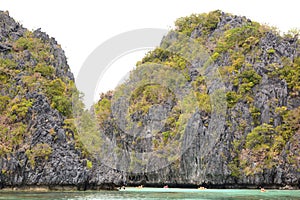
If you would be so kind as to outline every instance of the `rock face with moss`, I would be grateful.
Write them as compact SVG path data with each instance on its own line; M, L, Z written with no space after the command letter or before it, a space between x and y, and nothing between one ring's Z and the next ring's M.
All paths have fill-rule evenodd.
M163 38L161 46L151 52L141 61L137 63L137 68L125 85L120 86L111 94L102 96L100 100L95 106L96 115L103 132L112 142L116 151L120 149L136 153L116 154L116 163L128 171L127 178L127 183L156 185L165 184L180 186L203 185L214 187L280 187L288 185L298 189L300 182L299 126L300 114L300 98L299 93L300 87L300 53L299 42L297 33L292 31L284 35L280 35L277 31L269 27L252 21L246 18L224 13L220 11L215 11L207 14L195 15L178 19L175 24L176 28ZM144 73L146 78L157 75L158 70L147 71L144 64L162 64L172 69L181 70L186 80L182 84L191 90L197 103L193 114L186 120L188 109L182 110L180 106L186 101L186 107L191 102L186 99L177 99L172 92L153 84L146 84L131 91L128 108L122 122L115 121L119 114L112 110L122 109L122 101L114 100L118 99L138 73ZM225 115L225 122L221 129L214 132L209 130L209 125L218 123L212 117L217 110L213 105L211 97L217 91L214 84L208 85L205 75L195 68L200 64L198 59L186 60L184 54L191 49L188 43L178 43L176 53L172 52L169 43L177 39L179 35L184 35L203 47L210 57L210 63L217 68L225 87L224 94L227 107ZM170 157L157 160L155 156L149 160L139 157L137 153L153 151L162 151L169 147L180 146L180 142L172 146L176 138L182 138L181 148L191 133L196 133L194 138L185 150L177 149L182 152L179 158L170 161ZM148 140L147 133L151 128L151 123L158 119L165 119L163 124L152 138ZM171 163L165 167L149 172L152 165L163 166L162 162ZM166 72L160 71L161 77L171 77ZM137 164L141 170L140 174L134 174ZM125 119L132 122L127 123Z
M140 61L128 80L114 91L101 95L101 99L93 106L96 121L92 121L93 115L84 109L63 51L54 39L39 30L30 32L17 23L4 12L0 12L0 176L0 187L45 186L52 188L70 186L80 189L107 188L123 184L160 186L166 184L173 186L190 186L203 185L209 187L275 187L290 186L299 189L300 177L299 133L300 107L300 75L299 40L296 32L291 32L282 36L275 30L245 18L224 13L219 10L207 14L195 15L178 19L175 24L176 28L163 38L160 47L149 53ZM98 153L96 158L92 153Z
M87 154L78 138L74 123L72 111L72 94L78 94L74 82L74 78L69 68L64 52L54 39L39 30L32 32L28 31L10 17L7 12L0 12L0 119L0 187L45 186L55 187L66 186L73 186L79 189L83 189L95 187L108 187L121 181L121 174L104 167L98 162L92 163L93 159Z

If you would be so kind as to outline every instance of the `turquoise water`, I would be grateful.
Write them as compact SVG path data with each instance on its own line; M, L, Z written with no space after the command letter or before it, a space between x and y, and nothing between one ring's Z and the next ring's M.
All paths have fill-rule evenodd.
M0 191L0 199L7 200L39 200L37 199L46 200L114 200L112 199L120 200L118 199L127 200L164 200L162 199L183 200L185 199L190 200L196 200L214 199L231 200L235 199L246 200L262 200L266 199L287 200L293 200L300 199L300 190L287 191L277 190L267 190L267 192L260 192L260 190L233 190L225 189L227 190L213 189L202 190L192 189L164 189L144 188L142 189L128 188L124 191L97 191L75 192L24 192L16 191L12 192L4 191Z

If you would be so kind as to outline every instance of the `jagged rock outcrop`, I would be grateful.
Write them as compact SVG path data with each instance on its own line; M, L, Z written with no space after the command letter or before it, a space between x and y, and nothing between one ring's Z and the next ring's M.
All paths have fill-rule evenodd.
M128 171L127 184L136 184L186 186L204 185L210 187L234 188L239 187L256 188L260 186L279 188L287 185L293 188L299 188L300 181L298 144L299 130L299 52L299 41L297 35L289 34L282 36L267 26L261 25L246 18L232 15L217 10L208 14L196 15L178 19L175 24L176 28L163 38L161 46L147 55L137 64L137 68L125 85L116 89L115 94L116 98L103 96L96 106L106 108L104 102L110 101L112 110L109 116L105 119L101 118L99 123L103 128L103 133L112 141L112 148L118 149L120 145L127 152L125 160L122 153L122 159L116 155L116 166L128 166L123 169ZM166 100L170 97L162 88L160 94L155 86L151 85L132 87L134 81L139 74L146 74L153 79L157 73L166 79L171 79L167 72L159 71L155 69L151 72L147 68L152 63L168 66L176 70L180 69L186 78L186 82L182 84L186 90L193 90L198 103L193 113L185 123L183 132L177 131L188 109L184 110L182 106L185 97L180 99L180 105L177 97L171 102ZM209 65L218 71L222 81L218 82L214 79L210 81L208 68L201 69L197 66L205 66L205 54L200 57L195 56L197 49L191 41L205 49L211 60ZM180 146L176 153L181 156L176 160L172 160L172 155L164 159L159 158L159 151L163 151ZM214 96L221 88L220 83L225 85L223 92L226 101L218 99L223 103L213 104ZM166 118L161 128L155 132L151 131L151 124L154 119ZM125 109L119 94L127 95L125 87L131 90L129 107ZM224 117L216 112L223 112L222 107L217 107L227 103ZM98 116L104 116L100 108L95 110ZM124 115L119 115L116 108L124 109ZM161 168L151 171L153 165ZM152 153L149 160L146 153ZM153 135L149 141L147 134ZM188 51L193 52L186 57ZM135 174L137 168L141 172ZM127 122L127 128L123 127ZM155 108L155 112L150 111Z
M66 100L72 98L68 90L74 90L74 78L67 63L64 52L55 40L39 30L30 32L12 19L7 12L0 12L0 36L1 84L0 88L1 103L0 172L0 187L33 187L40 186L52 188L62 188L67 186L71 188L80 189L113 188L115 184L121 184L123 180L121 173L106 167L89 156L84 154L79 142L76 138L76 132L70 128L70 124L65 122L72 119L72 115L68 110L72 104ZM57 91L63 88L61 92Z
M96 121L92 120L93 115L83 109L64 53L55 40L39 30L30 32L17 23L4 12L0 12L0 167L0 187L15 187L46 186L52 188L73 187L80 189L112 188L120 184L161 186L166 183L171 186L194 187L201 185L208 187L231 188L255 188L260 186L276 188L299 188L300 180L299 128L300 120L300 81L299 36L293 33L282 36L270 28L247 19L218 11L181 18L176 21L176 28L162 39L161 46L148 54L137 65L126 84L120 86L113 92L101 95L99 102L93 106ZM100 126L100 130L96 129L95 122ZM79 122L79 128L74 125Z

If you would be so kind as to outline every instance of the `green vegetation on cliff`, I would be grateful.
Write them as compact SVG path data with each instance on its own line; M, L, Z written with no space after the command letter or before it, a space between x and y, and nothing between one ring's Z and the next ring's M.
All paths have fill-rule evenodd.
M176 184L241 185L299 186L300 168L300 98L299 94L300 86L300 51L298 34L294 31L282 36L274 29L245 18L217 11L208 13L196 14L178 19L173 30L162 39L161 45L149 53L137 63L128 80L113 91L100 95L100 99L93 107L94 114L84 108L80 93L76 88L63 52L55 40L38 30L33 32L28 31L9 19L6 13L0 13L4 21L0 23L0 158L0 184L22 185L31 184L54 184L70 185L80 183L84 188L88 182L97 185L111 179L110 174L119 174L119 178L135 184L139 182L168 182ZM15 26L6 32L2 32L4 27ZM107 173L107 167L113 167L113 172ZM139 172L139 176L131 175L132 172ZM103 155L109 158L102 160Z
M63 67L64 63L58 64L57 60L59 55L57 53L60 49L59 45L51 43L49 39L37 36L37 32L25 31L17 38L6 37L5 44L10 46L11 48L0 54L0 100L1 104L0 109L0 153L1 157L5 156L10 156L20 152L26 152L30 165L34 168L36 159L47 161L52 152L52 147L46 143L31 144L35 127L29 124L36 120L35 117L34 104L40 101L29 96L35 93L40 95L44 95L52 109L57 110L66 120L74 118L72 111L72 96L77 90L75 86L73 76L68 78L66 68L61 76L58 67ZM48 131L55 141L58 138L57 131L50 127ZM81 141L74 142L78 145ZM77 134L76 131L71 134ZM69 135L70 140L72 135Z
M300 166L299 153L290 152L294 147L293 138L298 137L299 129L299 87L300 62L299 55L300 51L297 33L289 34L282 36L273 28L252 21L244 17L238 17L218 11L214 11L209 13L189 16L178 19L175 23L176 27L163 39L161 46L150 52L136 65L138 70L148 63L157 63L180 71L186 80L185 86L191 90L198 105L193 109L201 115L201 124L207 128L210 118L213 114L211 95L212 86L208 86L206 77L201 70L193 74L193 67L198 60L187 60L183 53L194 50L187 44L178 42L175 46L177 53L172 53L168 46L177 36L182 34L198 42L209 53L211 61L216 65L225 87L227 108L226 127L223 133L227 139L221 138L219 146L230 149L223 153L227 159L219 161L225 164L230 173L229 177L236 179L257 175L277 169L280 163L288 163L292 170L297 170ZM137 88L132 91L129 112L132 119L138 119L140 130L147 126L145 122L152 106L158 104L166 108L164 95L168 96L171 91L156 84ZM162 130L152 142L154 150L164 149L169 138L176 137L177 128L181 122L184 112L179 105L187 101L181 101L175 97L171 105L171 111L165 121ZM105 113L111 113L112 98L101 98L97 105L98 114L101 121L110 120ZM146 75L150 77L154 75L150 72ZM119 93L120 86L114 93ZM229 146L224 147L225 143L229 143ZM195 57L191 51L191 58ZM185 130L186 124L181 128ZM203 155L193 155L197 157Z

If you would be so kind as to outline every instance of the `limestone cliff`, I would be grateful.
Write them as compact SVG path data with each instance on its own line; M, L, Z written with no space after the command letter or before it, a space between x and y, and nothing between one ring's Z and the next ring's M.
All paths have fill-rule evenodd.
M299 189L300 179L299 131L300 109L300 80L299 40L296 31L281 36L276 30L252 21L244 17L236 16L218 11L181 18L175 22L176 27L163 38L160 47L150 52L139 62L127 81L112 92L102 95L98 103L93 106L96 121L91 120L93 115L84 109L80 101L80 94L77 90L64 53L60 46L55 40L39 30L31 32L24 28L10 17L7 12L0 12L0 187L46 186L52 188L71 186L80 189L112 188L120 184L136 185L140 184L158 186L165 184L172 186L195 187L201 185L208 187L282 187L287 185ZM99 125L99 129L95 128L95 122Z
M300 65L298 36L295 31L281 36L276 30L243 17L227 14L219 11L181 18L176 21L176 28L163 38L160 47L147 54L137 65L126 84L119 86L111 95L103 95L95 108L99 123L105 136L111 140L111 148L118 152L111 156L117 158L111 164L128 172L127 183L134 184L162 185L166 184L177 186L204 185L210 187L246 187L255 188L261 186L278 188L287 185L298 188L300 183L299 136L300 103L299 90ZM164 80L174 81L169 86Z
M58 187L69 186L80 189L84 189L96 187L109 188L122 181L121 174L109 169L97 162L85 152L74 128L72 108L72 95L78 93L75 86L73 75L70 71L64 52L55 40L39 30L32 32L24 28L10 17L7 12L0 12L0 97L0 187L16 187L35 186Z

